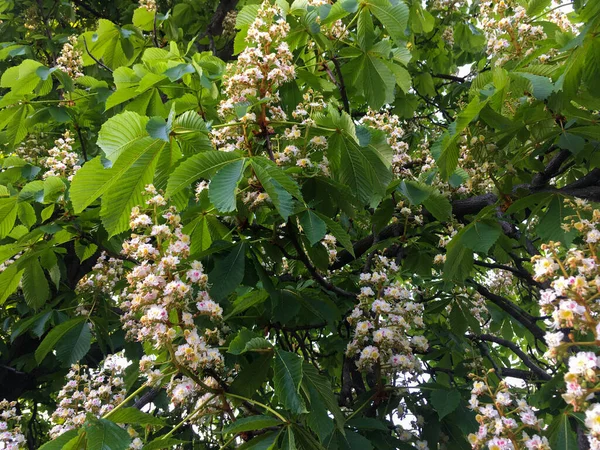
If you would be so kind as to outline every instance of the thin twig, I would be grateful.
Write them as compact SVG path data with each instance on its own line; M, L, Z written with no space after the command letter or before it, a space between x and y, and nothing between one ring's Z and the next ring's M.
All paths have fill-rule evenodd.
M85 37L83 39L85 49L88 55L99 65L111 73L113 73L113 70L111 69L94 56L93 56L88 47Z

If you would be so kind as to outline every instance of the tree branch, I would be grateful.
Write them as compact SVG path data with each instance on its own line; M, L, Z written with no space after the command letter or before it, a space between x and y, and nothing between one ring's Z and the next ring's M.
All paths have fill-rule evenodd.
M547 381L551 379L551 375L546 372L533 362L532 359L515 344L507 340L488 334L483 334L481 335L473 335L467 336L471 339L496 343L513 351L534 374L542 380Z
M545 342L544 338L545 332L540 328L538 326L534 317L509 300L499 295L493 293L480 284L472 280L468 280L476 289L478 293L486 298L506 312L518 321L532 333L535 338Z

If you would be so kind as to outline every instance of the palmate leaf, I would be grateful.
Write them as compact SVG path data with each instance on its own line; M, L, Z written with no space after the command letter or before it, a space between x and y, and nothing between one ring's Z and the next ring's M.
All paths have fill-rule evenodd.
M180 164L174 171L170 177L167 186L166 194L170 197L185 188L190 186L195 181L199 179L209 179L218 171L227 165L237 160L243 159L238 153L232 152L212 151L208 151L191 156Z
M70 197L74 207L75 213L80 213L104 193L113 184L116 171L114 168L106 169L102 163L101 157L98 156L92 160L87 162L82 168L78 170L72 182L70 190Z

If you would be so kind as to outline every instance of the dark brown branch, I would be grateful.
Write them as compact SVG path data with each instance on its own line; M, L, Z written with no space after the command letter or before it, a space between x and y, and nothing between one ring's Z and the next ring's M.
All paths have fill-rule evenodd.
M80 128L78 124L75 124L75 128L80 142L82 153L85 161L87 162L88 158L87 157L86 147L85 144Z
M106 17L89 5L83 0L72 0L75 5L84 9L94 16L96 18L106 18Z
M533 179L531 184L532 188L543 186L547 184L549 180L550 180L558 174L563 163L568 159L571 154L568 150L561 150L551 160L547 165L543 171L535 175ZM553 150L552 146L550 150Z
M467 280L476 288L477 292L513 317L530 331L535 338L545 342L544 338L545 333L537 324L534 316L525 311L511 301L501 296L491 292L486 288L480 284L472 280Z
M297 239L294 231L292 228L291 222L288 222L288 235L296 251L298 258L305 266L313 278L322 286L326 289L339 295L346 297L355 298L356 294L344 290L334 285L325 279L312 264L301 245Z
M511 272L516 276L523 280L528 284L537 287L542 287L542 283L540 283L534 280L529 272L524 269L522 265L520 268L516 268L496 263L489 263L482 261L475 260L474 264L478 266L493 269L497 269Z
M488 334L483 334L481 335L470 335L469 338L472 339L496 343L513 351L534 374L541 379L547 381L551 379L551 375L546 372L533 362L531 358L514 343L510 341Z
M448 74L432 74L432 77L437 78L449 80L456 82L463 83L466 81L466 77L461 77Z
M339 81L338 85L340 92L341 98L344 106L344 110L350 115L350 107L346 89L344 80L340 65L338 59L334 56L332 59L336 72Z
M111 73L114 71L108 67L94 56L93 56L88 47L85 37L83 39L85 49L87 54L99 65Z

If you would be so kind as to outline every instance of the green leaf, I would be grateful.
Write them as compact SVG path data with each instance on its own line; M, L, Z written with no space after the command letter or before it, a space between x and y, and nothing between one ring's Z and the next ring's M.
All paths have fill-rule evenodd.
M563 132L560 137L557 143L558 147L571 151L574 155L580 152L584 149L585 144L585 140L583 137L572 134L567 132Z
M452 206L449 200L443 195L437 192L432 192L430 196L425 200L424 200L423 204L427 210L429 212L438 220L442 222L449 220L452 215Z
M577 435L573 430L569 421L569 415L565 413L561 413L554 418L548 429L549 435L549 441L552 449L557 450L577 450L580 448L577 441Z
M391 5L388 0L369 0L368 7L378 20L382 23L392 39L398 43L406 40L405 32L409 16L409 9L403 1L399 1L396 5Z
M62 450L65 445L66 444L73 439L78 436L78 429L74 429L66 432L62 434L53 440L46 443L39 447L39 450Z
M408 181L403 180L399 187L400 192L410 201L412 205L420 205L431 195L432 191L431 187L422 183L408 180Z
M37 259L33 259L26 265L23 273L22 284L23 294L28 305L35 309L38 309L44 305L50 298L50 288L42 267Z
M20 283L24 270L19 270L17 264L12 264L0 274L0 306L4 303L8 297L16 291Z
M76 240L74 244L75 252L77 256L80 261L80 263L90 258L95 253L98 248L97 244L91 243L87 245L82 244L80 240Z
M274 375L273 374L274 389L276 394L283 406L294 413L299 414L306 412L305 404L299 393L300 385L303 376L302 365L302 358L296 354L276 349L273 365Z
M132 424L165 426L165 421L158 417L145 413L134 407L128 407L126 408L121 408L109 413L106 418L118 424Z
M279 436L279 432L270 432L258 436L254 438L242 445L238 447L238 450L275 450L274 446Z
M269 172L260 165L252 161L252 166L257 178L273 203L277 210L284 220L287 220L289 216L293 211L293 206L292 195L275 179L271 175L272 172Z
M384 195L387 183L391 177L391 171L389 179L386 177L382 179L378 176L379 170L376 171L377 160L367 158L364 149L351 139L336 134L330 138L329 146L329 150L332 155L332 162L334 175L338 178L340 182L348 186L361 202L365 204L369 204L374 203ZM387 170L380 160L379 165L383 166L383 170Z
M523 72L513 72L513 74L527 79L530 83L533 93L534 97L539 100L546 100L554 90L554 85L551 79L547 77L532 74Z
M51 176L45 179L43 185L43 203L52 203L57 201L59 197L63 194L66 189L64 182L58 177Z
M338 401L334 394L334 391L328 379L321 375L313 365L307 362L303 362L303 374L302 383L314 389L318 394L323 403L329 412L332 414L340 432L344 433L344 428L345 418L338 404Z
M529 17L534 17L538 15L543 12L545 8L549 6L552 0L529 0L526 12Z
M283 433L282 441L281 446L281 450L297 450L295 438L293 430L291 426L288 426Z
M132 208L143 203L143 193L145 186L153 181L155 167L160 153L168 143L161 140L145 137L135 143L120 157L112 168L114 181L119 188L108 190L102 199L101 217L103 225L111 236L129 229L129 220Z
M6 237L11 231L13 227L17 217L18 208L17 207L17 198L13 197L7 198L0 198L0 239Z
M278 426L284 424L280 420L270 416L260 415L254 416L240 418L230 424L223 429L223 434L237 434L241 432L260 430L270 427Z
M49 352L55 349L56 345L63 337L66 333L85 322L87 320L83 317L76 317L55 327L48 333L35 352L35 358L38 364L41 363Z
M354 257L354 251L353 244L351 240L350 236L342 227L339 223L326 216L322 214L317 212L316 214L325 222L328 228L331 233L344 248Z
M497 224L490 222L473 222L465 228L461 241L466 247L476 252L487 253L498 239L502 233L501 229Z
M302 227L303 231L308 238L311 245L314 245L322 240L326 233L326 224L320 217L310 210L306 210L300 217L300 223Z
M436 410L440 419L440 420L455 410L458 406L460 402L461 397L460 393L456 390L434 390L431 394L431 402L433 406Z
M213 176L209 186L209 199L218 210L224 213L236 210L236 194L237 186L242 177L245 166L245 160L241 159L237 159L224 166Z
M215 173L236 160L241 160L239 154L231 152L215 151L208 151L191 156L180 164L174 171L169 179L166 192L167 196L171 197L186 187L190 187L195 180L202 179L210 179Z
M237 288L244 278L245 266L245 261L246 243L240 242L235 246L227 256L216 263L214 268L210 273L208 277L211 285L210 289L210 293L212 297L218 300L223 299Z
M268 350L273 348L273 346L269 341L246 328L242 328L238 333L238 334L231 342L228 348L228 353L238 355L248 351L259 350Z
M103 151L107 159L113 162L117 161L119 157L127 148L147 135L146 128L149 118L130 111L126 111L108 119L102 126L99 132L97 144Z
M194 73L195 70L192 64L186 63L182 63L167 70L164 73L169 79L172 82L176 81L183 77L185 74Z
M444 265L443 278L449 281L463 281L469 276L473 265L473 251L464 245L459 234L457 234L447 246L447 252L446 261Z
M64 367L68 367L78 362L82 357L86 355L90 348L92 336L90 326L86 321L82 321L66 331L61 337L56 346L56 354L58 359L62 362Z
M105 192L107 191L114 181L115 173L115 169L106 169L102 163L101 157L98 156L85 164L78 170L73 179L70 190L70 197L76 214L80 213Z
M232 311L223 318L226 320L233 316L254 306L259 305L265 302L269 295L267 291L255 289L237 298L236 299L233 304L234 307Z
M150 119L146 125L146 130L151 137L162 140L166 142L170 142L170 136L171 129L170 123L163 118L159 116L155 116Z
M111 421L104 419L98 419L89 415L84 427L87 438L87 450L127 450L131 443L131 439L127 431Z

